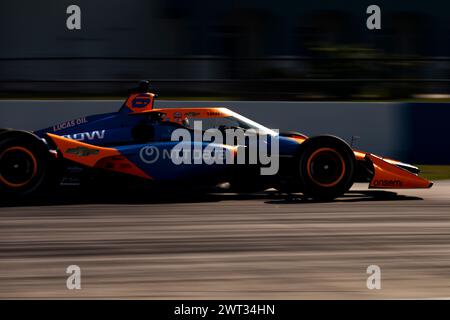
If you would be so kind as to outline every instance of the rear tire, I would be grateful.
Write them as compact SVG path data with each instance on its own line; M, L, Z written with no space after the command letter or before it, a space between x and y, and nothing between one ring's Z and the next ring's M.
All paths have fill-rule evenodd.
M22 134L11 134L0 140L0 192L12 196L28 196L42 190L44 188L48 171L48 155L45 146L42 142L30 135Z
M318 136L306 140L302 145L298 163L298 170L302 193L311 198L322 201L332 200L346 193L353 185L356 166L356 159L353 151L345 141L333 136Z

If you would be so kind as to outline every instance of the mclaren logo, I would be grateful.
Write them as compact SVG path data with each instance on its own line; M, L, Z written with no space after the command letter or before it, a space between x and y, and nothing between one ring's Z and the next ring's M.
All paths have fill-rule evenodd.
M75 147L77 148L73 148L67 149L66 153L69 154L73 154L82 157L90 156L91 155L95 155L99 153L100 151L97 149L93 149L86 147Z
M402 186L402 182L399 180L374 180L373 183L374 186L379 187L384 187L401 188Z

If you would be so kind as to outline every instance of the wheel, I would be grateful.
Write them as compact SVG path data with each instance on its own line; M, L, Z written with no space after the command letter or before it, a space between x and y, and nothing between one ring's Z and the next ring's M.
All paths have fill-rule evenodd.
M299 156L298 169L300 183L303 194L317 200L332 200L342 195L350 189L353 184L356 165L356 160L353 151L345 141L333 136L318 136L306 140L302 145Z
M31 194L38 191L44 186L48 169L48 160L43 143L36 139L22 134L18 134L0 139L0 191L14 196L22 196Z

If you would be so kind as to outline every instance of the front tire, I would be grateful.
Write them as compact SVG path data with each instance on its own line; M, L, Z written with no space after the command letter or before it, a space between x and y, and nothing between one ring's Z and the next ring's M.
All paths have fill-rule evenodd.
M353 184L356 165L356 159L353 151L345 141L333 136L318 136L306 140L302 145L298 163L298 177L300 181L302 193L308 197L322 201L332 200L342 195L348 191Z

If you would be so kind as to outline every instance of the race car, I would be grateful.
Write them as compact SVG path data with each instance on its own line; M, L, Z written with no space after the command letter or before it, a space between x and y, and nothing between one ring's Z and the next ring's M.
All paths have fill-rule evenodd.
M430 188L433 183L417 175L420 171L417 167L362 151L352 149L345 141L335 136L325 135L310 137L297 132L279 133L226 108L219 107L197 108L154 108L155 94L150 92L149 81L142 81L138 87L132 90L118 112L89 116L62 122L51 127L32 132L9 129L0 129L0 196L20 197L37 195L53 188L61 189L65 186L81 186L114 185L125 189L125 185L154 188L161 184L177 186L215 185L227 183L234 192L247 192L274 188L286 193L299 193L316 200L332 200L346 193L355 182L368 182L370 188L387 189L416 188ZM250 143L248 139L217 142L213 143L215 151L219 150L234 161L206 163L207 161L182 162L173 160L173 149L180 146L180 140L172 138L177 129L195 135L200 130L191 124L199 122L203 124L200 134L204 134L212 128L224 132L228 130L251 130L256 137L271 137L263 142L268 146L277 145L277 149L269 155L278 161L276 171L270 174L261 174L261 169L268 166L267 161L249 159ZM192 140L184 143L184 147L198 148L203 152L212 142ZM244 162L235 161L242 150Z

